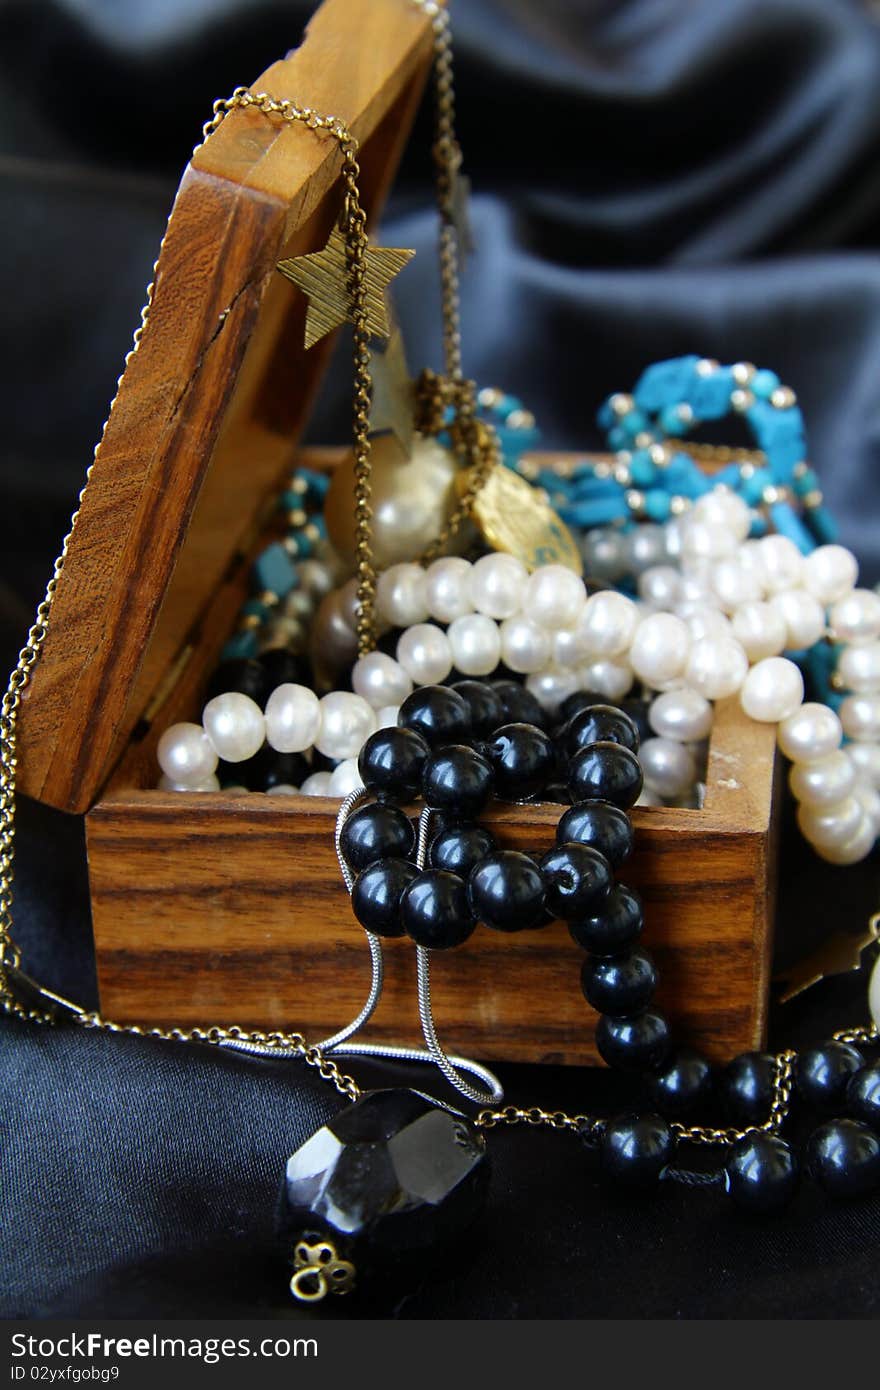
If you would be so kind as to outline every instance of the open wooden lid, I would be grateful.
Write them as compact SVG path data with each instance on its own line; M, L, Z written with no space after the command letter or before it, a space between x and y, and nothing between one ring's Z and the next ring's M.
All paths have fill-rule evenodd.
M189 641L206 604L236 557L248 550L290 462L328 356L329 338L306 354L302 343L306 300L275 272L277 260L321 247L340 209L339 149L332 137L249 110L235 110L196 152L181 181L157 263L152 309L138 350L129 357L91 472L58 586L45 645L23 700L19 734L19 789L67 812L82 812L96 799L141 717ZM361 199L373 219L391 182L431 65L431 20L406 0L323 0L300 47L263 74L252 87L341 118L360 141Z

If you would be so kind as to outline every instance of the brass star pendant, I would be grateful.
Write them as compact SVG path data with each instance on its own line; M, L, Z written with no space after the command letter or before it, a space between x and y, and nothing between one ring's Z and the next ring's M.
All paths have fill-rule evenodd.
M348 287L348 266L345 235L337 225L322 250L278 262L278 270L304 292L309 302L305 326L305 348L309 348L352 316L352 305ZM371 335L388 338L390 330L385 293L387 286L416 253L413 249L368 247L364 251L367 327Z
M398 439L407 456L411 451L415 429L416 386L409 374L402 335L398 327L394 326L384 351L373 356L371 365L373 389L370 423L371 432L389 431Z

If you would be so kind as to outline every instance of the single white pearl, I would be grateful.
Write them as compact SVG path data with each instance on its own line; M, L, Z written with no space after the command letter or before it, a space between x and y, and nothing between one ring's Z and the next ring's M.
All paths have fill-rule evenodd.
M334 588L334 575L332 569L323 561L310 557L298 562L296 568L299 580L299 589L292 592L303 592L317 602Z
M203 722L205 730L218 756L225 761L234 763L244 761L253 756L265 742L266 726L262 710L249 696L236 692L229 692L215 697L206 704L203 713Z
M806 589L826 607L845 597L855 586L858 578L858 564L852 553L840 545L831 544L818 547L804 559L803 582Z
M582 545L582 552L585 564L585 572L591 578L603 581L613 582L625 573L627 560L625 538L622 532L615 528L597 528L587 533Z
M323 770L312 774L304 780L300 788L300 794L307 796L328 796L331 773Z
M866 858L872 849L876 838L873 824L869 816L864 815L859 829L851 839L841 846L815 846L817 853L827 862L841 866L854 864ZM876 974L876 967L872 974Z
M853 741L875 743L880 741L880 694L876 693L850 694L840 703L839 716L845 734Z
M712 729L713 711L708 699L694 689L678 688L658 695L653 701L648 712L648 721L655 733L663 739L686 743L697 742L707 737Z
M742 646L733 638L707 637L693 643L683 678L686 685L709 700L719 700L735 694L742 686L748 674L748 659Z
M777 732L778 745L784 755L793 762L805 764L819 760L840 748L843 732L840 720L835 712L827 706L814 702L807 702L780 723Z
M837 671L845 688L857 693L874 693L880 690L880 642L867 642L859 645L843 647L838 660Z
M215 792L220 790L220 783L216 775L211 774L197 783L186 783L177 781L166 774L159 779L158 789L163 791L184 792Z
M304 751L313 745L320 729L321 715L320 703L316 694L305 686L289 683L277 687L269 697L265 707L266 739L270 746L277 751L287 753Z
M784 657L770 657L759 662L750 669L743 682L740 699L743 709L753 719L760 722L777 722L788 718L803 703L804 687L802 674L794 663Z
M335 691L323 696L320 701L321 724L314 745L319 752L335 760L342 760L356 756L367 738L376 728L376 713L360 695L343 691Z
M358 768L358 761L356 757L351 757L339 763L332 772L327 787L327 795L342 799L351 792L360 788L363 784Z
M730 619L716 607L705 601L689 600L676 606L675 613L686 622L694 642L708 637L715 638L732 638L733 629Z
M743 647L750 662L756 662L781 653L785 648L787 629L782 614L768 602L758 601L745 604L734 613L732 619L733 634Z
M845 845L860 830L865 812L856 794L851 794L842 800L820 808L802 804L797 809L797 823L804 837L815 847L827 848Z
M764 583L766 592L772 594L799 587L803 579L803 556L794 543L786 537L774 534L762 538L758 543L765 573Z
M160 767L169 780L177 785L195 787L209 779L215 772L218 761L218 755L203 727L193 722L182 722L170 726L162 735L158 744L157 755Z
M502 660L512 671L522 674L530 674L542 670L548 663L551 653L551 636L545 629L537 625L524 615L505 619L500 628Z
M747 540L738 548L737 557L741 566L753 575L765 595L768 591L767 572L758 540Z
M823 807L841 801L852 792L856 781L855 771L851 762L843 751L837 751L808 764L797 763L792 766L789 778L790 787L795 798L811 807Z
M629 649L640 620L638 605L624 595L609 590L596 592L589 597L576 628L577 633L583 636L588 653L597 657L615 658L625 654Z
M729 557L735 553L738 541L734 534L723 524L701 520L692 515L682 529L682 562L688 564L702 560L714 561Z
M551 669L531 674L525 680L525 686L548 712L554 713L566 698L578 690L578 680L574 672L569 670L563 671Z
M641 523L624 535L623 551L626 571L637 576L650 567L660 565L668 556L665 531L662 526L650 523Z
M644 683L655 688L659 688L679 679L683 674L690 652L691 640L687 625L675 615L666 613L656 613L648 616L640 623L633 638L630 653L630 662L635 673Z
M577 669L578 689L603 696L606 700L615 701L622 698L630 692L634 682L634 674L630 665L622 661L604 660L585 664Z
M586 602L586 595L583 582L578 575L566 567L558 564L549 564L539 568L529 577L522 600L522 611L536 624L551 630L574 627L580 617Z
M428 615L437 621L449 623L474 611L470 582L472 567L468 561L460 557L452 556L435 560L426 571L425 589Z
M701 497L694 504L692 515L702 521L722 526L731 532L738 541L743 541L748 536L751 524L751 514L748 506L739 496L723 486L719 486Z
M875 1026L880 1030L880 958L875 963L870 977L868 997L868 1008Z
M819 601L804 589L793 589L774 594L769 600L771 607L782 617L786 630L785 648L796 651L808 649L821 639L825 631L825 611Z
M693 787L696 777L696 767L692 753L683 743L657 736L646 740L640 745L639 756L646 784L656 793L665 799L675 798L686 794Z
M880 596L872 590L854 589L848 595L834 603L829 613L829 625L832 637L837 641L857 644L873 642L880 636Z
M471 614L455 619L448 628L447 635L452 652L453 664L464 676L485 676L491 674L498 666L501 655L501 637L498 625L493 619L481 614Z
M514 556L501 553L492 553L482 557L473 564L469 580L471 601L477 612L499 620L508 618L519 612L529 577L525 566Z
M872 787L880 789L880 744L865 742L857 742L846 745L843 751L851 763L858 779L862 780Z
M696 574L690 571L683 572L681 579L681 595L678 607L688 604L694 604L718 610L718 602L711 586L711 563L707 567L705 576Z
M875 836L880 830L880 791L864 782L857 781L853 794L865 814L869 816L874 826Z
M412 680L400 663L386 653L374 651L359 658L352 668L352 685L354 692L362 697L376 710L390 704L400 704L413 690Z
M436 624L420 623L407 629L398 640L396 651L398 661L417 686L437 684L442 683L450 673L453 664L450 643L445 633Z
M743 604L760 600L763 592L762 587L754 573L743 567L736 558L719 561L714 567L711 580L713 591L725 612L732 613Z
M376 586L376 604L379 616L392 625L405 628L424 622L428 615L428 603L426 593L426 572L416 563L404 562L390 567L379 575Z
M668 611L673 610L681 597L682 582L678 570L669 565L656 565L642 571L638 578L638 590L640 598L652 608Z
M277 783L272 786L266 794L271 795L275 795L290 796L299 794L299 790L294 784L286 783Z
M324 593L314 598L305 588L298 587L291 590L282 601L280 612L283 619L293 619L300 623L309 623L313 617L319 599L324 597Z
M552 634L552 661L556 666L570 668L581 664L591 656L590 644L583 630L583 614L577 625L570 629L561 629Z
M377 729L396 726L398 721L399 705L389 705L381 707L376 713Z

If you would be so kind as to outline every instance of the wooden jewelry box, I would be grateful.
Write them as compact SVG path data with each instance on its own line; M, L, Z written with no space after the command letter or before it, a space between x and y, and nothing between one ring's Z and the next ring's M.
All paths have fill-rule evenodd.
M320 798L159 792L155 787L157 738L173 721L200 717L202 694L247 588L249 561L261 540L325 365L329 340L304 352L305 299L275 272L276 261L322 247L340 209L338 149L327 135L250 110L232 112L195 154L182 179L158 260L152 309L138 349L129 359L94 464L58 587L47 639L22 704L19 750L19 790L68 813L85 813L93 921L102 1010L117 1020L296 1028L314 1040L332 1032L359 1011L370 975L363 933L350 911L333 850L336 804ZM717 1058L763 1042L773 906L774 729L750 723L731 700L719 706L711 742L705 804L699 811L645 808L636 812L637 850L625 876L647 899L647 943L658 958L663 984L659 999L676 1021L679 1034ZM299 48L260 77L253 88L340 116L360 140L361 198L374 221L394 172L430 69L432 48L429 18L400 0L324 0ZM464 947L437 957L433 998L443 1043L486 1060L593 1062L593 1021L577 985L581 954L562 924L510 937L480 928ZM364 1038L400 1042L417 1038L414 953L408 941L389 941L386 995ZM558 807L500 808L489 818L503 844L540 852L552 843Z

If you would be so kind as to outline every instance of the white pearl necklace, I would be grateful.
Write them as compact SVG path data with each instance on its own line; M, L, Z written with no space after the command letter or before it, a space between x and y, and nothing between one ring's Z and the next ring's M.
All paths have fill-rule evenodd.
M414 687L440 683L456 668L465 677L489 677L503 661L550 712L579 689L619 701L637 681L655 694L647 716L655 735L641 746L646 805L692 796L699 773L695 752L711 730L713 701L737 694L750 718L779 725L779 747L793 763L790 779L803 832L821 855L832 863L852 863L868 854L880 830L880 595L857 587L857 562L841 545L824 545L805 558L789 539L776 535L749 541L750 510L736 494L721 486L699 499L690 512L667 523L639 553L641 558L677 561L644 566L638 578L638 601L610 589L588 594L583 582L563 566L549 565L530 574L516 557L495 552L472 563L459 557L442 558L425 569L414 563L393 564L376 584L379 621L402 630L394 658L377 651L358 659L351 670L354 693L338 691L320 698L302 686L281 686L263 711L245 695L220 695L205 707L202 726L187 723L168 730L158 745L165 786L191 790L213 789L217 759L245 761L265 742L280 752L317 751L339 762L334 772L314 772L299 789L306 794L342 796L359 785L356 755L373 729L396 721L397 708ZM782 651L806 649L827 636L843 644L839 676L851 689L837 715L824 705L805 704L802 672ZM335 649L350 651L355 641L352 584L332 596Z

